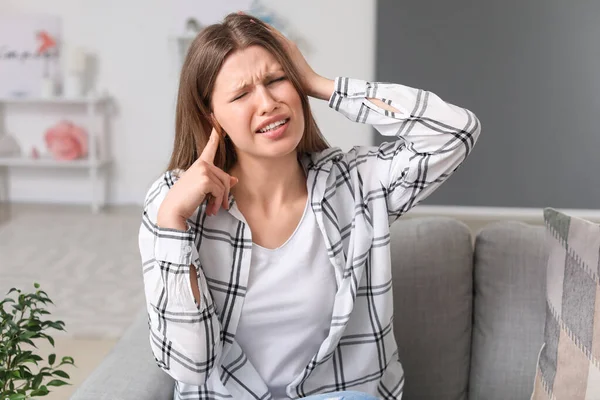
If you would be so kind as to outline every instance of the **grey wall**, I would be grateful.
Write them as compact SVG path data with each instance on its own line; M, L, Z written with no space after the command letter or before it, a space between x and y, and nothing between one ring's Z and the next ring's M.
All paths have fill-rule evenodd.
M377 80L395 82L433 91L446 101L472 109L482 122L482 135L472 154L457 172L437 191L426 200L423 204L522 207L600 208L600 1L528 0L524 1L506 0L379 0L378 4L376 72Z

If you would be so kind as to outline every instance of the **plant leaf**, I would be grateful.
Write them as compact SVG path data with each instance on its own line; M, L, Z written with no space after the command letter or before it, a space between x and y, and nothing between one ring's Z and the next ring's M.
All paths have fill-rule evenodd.
M57 387L61 386L68 385L68 383L61 380L55 379L57 380L52 380L46 384L48 385L46 386L57 386Z
M63 357L62 359L62 363L69 364L75 365L74 364L74 359L71 357Z
M8 297L0 300L0 400L24 400L44 396L50 393L48 386L58 386L69 385L70 376L66 372L56 369L65 364L75 365L72 357L63 357L60 365L56 365L58 360L56 354L49 354L47 362L39 355L33 353L38 348L34 342L39 339L47 339L54 348L56 343L53 338L45 332L48 328L65 331L65 323L61 321L44 320L44 315L51 315L49 311L45 309L48 304L53 304L46 292L39 290L33 293L24 292L16 288L12 288L8 293ZM38 365L39 370L34 375L29 366L32 362ZM41 286L35 281L34 286L38 290ZM42 384L46 378L51 381L46 385Z
M61 377L66 379L70 379L70 375L65 372L61 370L57 370L53 372L53 375Z
M32 388L35 390L37 390L42 382L43 376L44 375L40 374L33 379Z
M21 340L23 341L23 342L28 344L32 346L33 347L37 348L37 347L34 342L28 339Z
M44 396L48 394L49 392L49 391L46 386L42 385L39 389L35 390L29 394L33 397L34 396Z

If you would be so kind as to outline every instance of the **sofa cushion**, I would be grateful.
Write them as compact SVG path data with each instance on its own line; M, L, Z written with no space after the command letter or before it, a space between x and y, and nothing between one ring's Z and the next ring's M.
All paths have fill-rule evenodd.
M533 226L518 222L498 222L485 227L476 235L474 275L474 315L472 357L470 379L470 400L485 400L528 399L531 393L537 358L543 338L545 314L545 268L547 256L543 226Z
M600 399L600 226L582 219L571 217L552 209L546 209L544 213L550 252L547 268L547 306L544 344L540 353L533 399L564 399L577 400Z
M466 399L470 352L472 301L472 241L469 229L463 224L455 220L435 218L417 218L402 220L391 226L391 250L393 274L394 312L394 330L399 349L399 358L405 370L405 389L403 398L412 400L425 399L445 400Z

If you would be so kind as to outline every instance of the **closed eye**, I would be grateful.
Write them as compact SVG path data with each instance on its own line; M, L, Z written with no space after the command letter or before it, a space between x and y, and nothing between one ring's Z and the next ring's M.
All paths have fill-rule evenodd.
M238 100L244 97L247 93L246 94L245 92L241 94L233 99L231 100L234 101Z
M286 80L287 78L286 76L282 76L282 77L271 80L267 82L267 85L269 85ZM230 101L232 101L232 102L240 99L244 97L247 93L248 92L243 92L245 93L242 93Z
M286 80L286 76L282 76L284 77L277 78L273 80L272 80L267 84L271 84L285 80Z

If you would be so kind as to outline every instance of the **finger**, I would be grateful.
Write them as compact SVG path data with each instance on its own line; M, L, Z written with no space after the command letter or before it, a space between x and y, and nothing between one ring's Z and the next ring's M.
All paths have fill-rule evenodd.
M289 39L280 31L272 25L267 23L264 23L271 32L273 34L281 41L284 43L282 44L287 44L289 41Z
M220 185L220 181L219 183L215 183L215 190L213 190L214 194L212 194L208 207L209 215L216 215L221 205L225 190Z
M209 180L209 183L206 189L208 201L206 209L206 213L209 215L214 215L218 210L220 203L216 201L221 198L222 198L225 188L223 184L219 178L211 171L207 169L206 174Z
M233 185L232 184L233 180L237 183L237 178L231 176L217 167L213 165L209 165L209 168L212 173L217 176L217 177L221 182L225 188L225 192L223 198L223 207L228 210L229 196L230 190Z
M223 198L221 206L225 209L229 209L229 198L228 194L227 194L223 196Z
M226 173L226 172L219 168L214 165L210 164L209 166L208 164L208 170L213 174L217 176L219 180L223 182L223 184L227 183L229 186L229 182L232 177L232 176Z
M209 216L213 216L217 214L219 207L220 209L220 204L216 202L219 201L220 196L216 196L210 195L206 207L206 214Z
M229 193L229 178L224 181L219 178L221 177L218 177L223 187L222 194L215 199L215 208L216 206L215 213L216 213L221 205L224 209L228 209L227 208Z
M220 204L216 202L218 202L218 198L213 197L209 205L210 209L210 211L209 215L212 216L213 216L217 214L220 207Z
M229 209L229 202L230 186L231 188L230 181L230 177L227 175L224 180L222 180L223 186L224 184L225 190L222 199L221 206L225 209Z
M239 180L235 177L227 175L227 178L225 182L227 182L225 196L224 194L223 202L223 206L225 209L229 209L229 200L230 192L231 188L237 184Z
M207 200L205 212L207 216L211 216L212 214L212 210L214 206L214 197L210 194L209 193L206 197Z
M213 202L211 212L212 215L216 215L221 207L223 200L224 195L218 195L220 196L216 196L213 198Z
M217 150L219 145L220 139L219 135L215 129L213 128L209 139L199 158L208 163L213 164Z
M223 198L221 199L222 205L224 209L229 210L229 192L231 188L231 178L233 177L216 167L213 167L212 171L222 183L225 190L223 194Z

